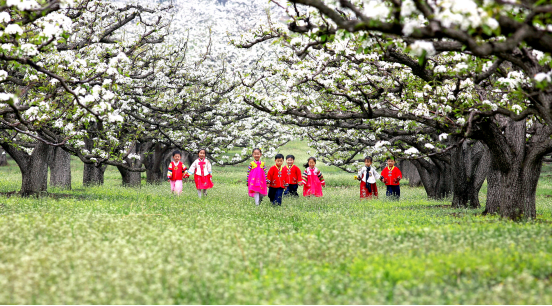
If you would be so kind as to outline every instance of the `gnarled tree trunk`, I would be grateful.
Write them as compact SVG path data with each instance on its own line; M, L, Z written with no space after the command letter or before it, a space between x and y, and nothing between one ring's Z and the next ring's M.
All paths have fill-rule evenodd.
M547 154L549 149L543 145L548 139L552 128L535 122L530 140L526 138L527 129L525 120L515 121L505 117L498 115L496 117L483 122L480 131L476 134L489 148L492 169L488 179L489 185L487 197L487 207L484 213L499 213L502 217L514 220L536 218L536 190L541 170L543 157Z
M166 155L171 149L171 147L156 143L153 147L153 152L152 152L146 156L144 164L146 168L146 182L149 184L159 184L164 181L165 181L166 173L165 169L163 168L164 164L164 160Z
M59 147L54 147L49 157L48 161L48 165L50 169L50 186L66 189L71 189L71 165L70 154Z
M117 167L117 168L121 174L122 178L122 182L123 186L130 187L140 187L141 185L141 172L130 171L122 167L118 166Z
M136 142L134 146L131 151L131 155L132 154L138 155L138 158L125 158L125 162L129 167L137 169L141 168L146 157L146 153L150 151L153 146L153 142L149 141L143 142ZM116 166L121 174L122 178L122 182L123 186L132 187L141 187L141 172L137 171L131 171L121 166Z
M32 154L29 154L9 144L5 143L1 144L2 148L15 160L19 167L22 175L22 185L20 193L23 196L38 195L38 194L47 192L48 176L48 158L52 148L42 142L37 142L34 147Z
M479 192L490 169L490 156L488 151L482 143L476 142L464 141L461 146L454 148L451 152L451 165L453 173L453 189L454 193L452 206L458 208L463 207L476 208L480 208Z
M103 165L97 166L93 164L89 164L85 163L84 165L83 178L83 184L84 186L88 186L103 185L104 183L104 174L107 167L107 166Z
M408 185L411 187L418 187L422 186L422 182L419 174L417 169L410 160L403 160L399 162L399 167L405 179L408 179L409 183Z
M450 165L443 161L436 158L431 158L430 160L422 159L415 159L410 162L417 168L419 174L427 196L432 199L441 199L445 198L452 193L452 182Z

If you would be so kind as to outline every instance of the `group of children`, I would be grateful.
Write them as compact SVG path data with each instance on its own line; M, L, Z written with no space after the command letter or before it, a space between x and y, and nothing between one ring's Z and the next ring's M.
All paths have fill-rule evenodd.
M191 165L189 171L186 167L180 160L181 158L181 151L174 151L172 155L173 159L168 168L168 172L167 177L171 185L171 191L179 196L182 191L182 182L183 178L187 178L193 174L197 191L200 198L207 195L207 190L213 187L212 178L211 174L212 170L211 163L206 158L206 150L201 148L198 152L198 158Z
M387 157L387 166L382 170L381 175L377 172L376 168L372 166L372 157L365 157L364 159L365 167L360 168L358 175L354 178L360 181L360 199L370 199L373 197L378 197L378 192L376 182L376 178L378 178L387 186L386 196L398 200L400 197L400 181L402 178L402 174L399 168L395 166L395 162L394 157Z
M283 167L284 159L284 155L278 153L275 157L275 165L271 167L268 172L264 162L260 161L263 152L258 148L255 148L252 153L254 160L250 163L247 174L247 180L248 194L255 199L255 204L259 205L264 196L268 196L272 204L277 205L281 205L283 196L287 195L294 196L299 196L297 191L299 186L303 186L303 196L307 197L310 196L320 197L323 195L322 188L326 185L322 174L316 167L316 158L310 157L305 165L305 170L302 174L300 169L294 164L295 158L292 154L285 157L287 165Z
M308 196L323 197L322 187L325 187L325 182L322 174L316 166L316 161L315 157L310 157L305 165L303 173L294 163L296 158L292 155L286 155L285 160L286 164L284 167L284 155L278 153L275 157L275 165L267 170L265 163L261 161L262 151L258 147L251 152L254 160L250 163L247 173L247 180L248 194L255 199L255 204L259 205L264 197L268 195L270 202L274 205L281 205L283 196L299 196L297 191L299 186L303 186L303 196ZM206 158L206 150L202 149L198 151L198 158L191 164L189 171L181 161L181 154L178 150L173 152L173 162L169 164L168 179L170 183L172 192L179 195L182 191L182 179L188 177L193 174L197 191L200 198L207 195L207 190L213 187L210 162ZM367 156L364 161L365 166L360 169L355 179L360 180L360 199L378 198L376 179L379 178L387 187L386 195L395 199L400 198L400 182L402 174L399 168L395 166L395 161L393 157L387 157L387 166L383 170L380 175L372 164L372 158Z

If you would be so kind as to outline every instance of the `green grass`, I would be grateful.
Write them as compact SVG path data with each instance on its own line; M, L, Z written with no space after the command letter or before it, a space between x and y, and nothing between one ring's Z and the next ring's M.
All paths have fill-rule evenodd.
M185 184L182 197L172 197L168 183L134 189L121 187L120 176L115 168L107 169L104 187L82 188L82 164L73 160L73 191L50 190L55 196L39 198L0 197L0 277L0 304L304 304L403 304L407 303L440 304L552 304L552 200L552 182L545 172L539 186L537 203L538 221L518 223L480 216L481 210L465 210L442 207L449 202L425 200L423 189L403 187L401 202L359 200L358 184L350 174L320 165L328 184L323 198L284 199L282 208L272 208L265 202L258 208L246 194L244 165L214 169L215 187L206 199L198 199L193 183ZM11 166L0 168L0 192L19 190L20 174L12 160ZM281 149L283 153L294 153L298 158L297 163L306 161L308 148L301 142L294 142Z

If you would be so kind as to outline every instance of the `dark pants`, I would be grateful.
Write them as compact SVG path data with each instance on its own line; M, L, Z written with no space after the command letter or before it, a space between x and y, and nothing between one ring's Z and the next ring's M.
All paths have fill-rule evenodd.
M298 184L289 184L287 188L285 189L284 196L285 196L289 195L298 197L299 196L297 192L298 188Z
M283 188L276 188L270 187L268 192L268 196L272 204L273 203L275 205L281 205L282 203L282 197L285 189Z
M400 185L387 185L387 189L386 194L387 197L391 197L394 199L398 200L400 197Z

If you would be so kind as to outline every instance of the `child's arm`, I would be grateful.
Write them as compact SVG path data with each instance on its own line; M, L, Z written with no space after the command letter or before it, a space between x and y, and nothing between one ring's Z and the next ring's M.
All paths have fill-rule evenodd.
M266 180L267 184L270 184L272 180L273 175L273 171L272 171L273 169L271 168L268 172L265 177L266 177Z
M356 177L357 180L362 181L364 169L362 167L359 171L357 176Z
M325 187L325 182L322 174L319 170L318 176L322 186Z
M299 184L299 185L303 185L307 184L308 180L307 171L306 169L302 174L302 179L300 183Z
M246 182L246 186L249 186L249 178L250 172L252 168L251 169L251 165L249 165L247 172Z
M395 184L398 184L402 178L402 173L399 168L396 168L397 174L397 176L394 181Z
M373 174L375 179L379 177L380 177L380 175L375 168L372 168Z
M193 162L187 172L188 172L189 175L191 175L195 174L196 167L197 163L197 160Z
M183 170L182 168L183 178L189 178L190 176L190 175L187 170L186 166L183 164L182 163Z
M172 164L172 163L170 163L168 168L167 179L170 180L171 180L172 176L173 169Z
M212 168L211 164L207 159L206 161L206 166L208 174L211 174L212 172Z

